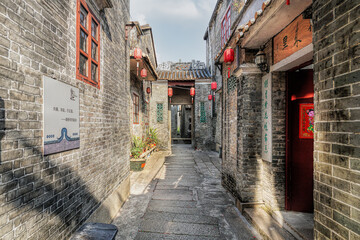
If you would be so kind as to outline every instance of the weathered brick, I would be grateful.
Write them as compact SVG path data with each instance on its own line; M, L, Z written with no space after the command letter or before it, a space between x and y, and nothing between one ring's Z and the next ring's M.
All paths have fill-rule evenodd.
M341 214L336 211L334 211L334 220L344 226L356 233L359 234L360 234L360 224L357 222Z

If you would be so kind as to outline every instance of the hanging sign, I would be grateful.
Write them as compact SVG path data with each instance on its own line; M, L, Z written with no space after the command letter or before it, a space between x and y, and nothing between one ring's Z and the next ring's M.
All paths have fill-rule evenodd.
M301 49L312 43L312 27L309 19L303 19L303 15L300 15L277 35L273 38L274 48L274 64L275 64L296 52Z
M314 104L312 103L308 103L304 104L300 104L299 107L299 133L299 138L306 139L313 139L314 133Z
M272 120L271 122L272 116L272 107L271 109L272 104L271 103L272 97L271 74L268 74L263 77L262 82L262 110L261 108L262 116L262 159L271 162L272 160Z
M80 147L79 118L79 89L69 85L48 77L44 77L43 81L44 83L44 155L48 155L73 149Z

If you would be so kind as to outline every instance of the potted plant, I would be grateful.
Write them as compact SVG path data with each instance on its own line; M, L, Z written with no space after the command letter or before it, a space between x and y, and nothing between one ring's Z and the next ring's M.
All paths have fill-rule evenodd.
M156 148L156 145L158 141L157 132L157 130L151 127L147 133L145 138L142 138L134 136L132 139L131 149L130 170L135 171L140 171L145 167L146 161L146 160Z

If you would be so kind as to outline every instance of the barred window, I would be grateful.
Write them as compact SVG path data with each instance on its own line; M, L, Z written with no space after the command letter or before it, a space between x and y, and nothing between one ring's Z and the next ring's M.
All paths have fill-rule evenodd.
M163 120L163 103L157 103L157 122L162 122Z

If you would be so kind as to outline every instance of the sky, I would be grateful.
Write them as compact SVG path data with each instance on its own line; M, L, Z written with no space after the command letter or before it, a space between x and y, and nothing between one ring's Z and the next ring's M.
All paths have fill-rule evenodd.
M130 12L132 21L139 21L141 25L148 24L152 27L154 41L158 64L168 61L177 62L181 59L182 62L188 62L192 60L199 60L205 62L206 58L206 43L203 38L217 0L130 0Z

